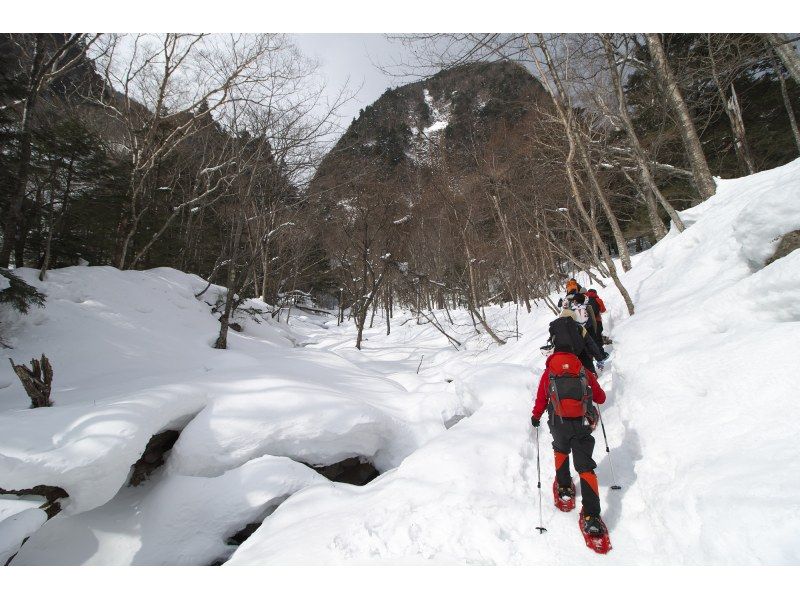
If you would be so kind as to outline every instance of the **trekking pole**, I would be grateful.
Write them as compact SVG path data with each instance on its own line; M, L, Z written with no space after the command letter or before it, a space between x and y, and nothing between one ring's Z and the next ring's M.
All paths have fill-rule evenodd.
M616 477L608 443L605 429L601 414L599 409L597 410L602 431L604 439L605 445L606 450L611 468L613 485L611 487L612 490L620 490L621 486L616 483Z
M539 513L540 525L536 528L541 534L548 530L543 527L542 514L542 501L541 478L540 462L539 449L539 430L537 426L536 428L537 460L537 485L539 496Z

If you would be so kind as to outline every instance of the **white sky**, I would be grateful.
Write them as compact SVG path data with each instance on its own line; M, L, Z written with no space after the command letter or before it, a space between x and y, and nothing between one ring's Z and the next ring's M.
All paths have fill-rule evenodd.
M341 111L341 127L346 128L361 109L375 101L388 87L394 87L410 80L394 78L383 73L377 65L385 66L395 64L404 56L403 49L399 44L391 42L382 34L375 33L357 34L292 34L293 39L301 51L306 55L317 59L320 63L320 73L326 80L329 90L329 95L334 96L342 86L347 85L356 95Z

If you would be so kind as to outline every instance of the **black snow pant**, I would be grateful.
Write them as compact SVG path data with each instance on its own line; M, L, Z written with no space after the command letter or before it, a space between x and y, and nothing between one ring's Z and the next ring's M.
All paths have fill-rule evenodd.
M548 423L553 439L552 445L555 453L556 477L559 486L570 487L572 482L568 456L572 452L575 469L579 472L583 510L586 515L600 515L600 506L598 482L594 471L596 464L592 457L595 441L591 433L591 429L585 422L584 418L561 418L551 412Z
M585 348L577 357L581 362L584 367L591 372L596 375L596 370L594 362L592 357Z
M601 350L604 350L603 345L604 345L603 338L603 324L601 320L598 320L596 324L596 335L595 340Z

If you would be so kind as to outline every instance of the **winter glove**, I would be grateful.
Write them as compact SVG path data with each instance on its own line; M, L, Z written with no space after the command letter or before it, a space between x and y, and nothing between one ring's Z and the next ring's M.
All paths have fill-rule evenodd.
M540 424L540 420L534 416L532 416L531 419L532 426L535 428L538 428Z
M597 425L599 418L599 413L597 409L594 405L590 405L585 416L588 425L593 432Z

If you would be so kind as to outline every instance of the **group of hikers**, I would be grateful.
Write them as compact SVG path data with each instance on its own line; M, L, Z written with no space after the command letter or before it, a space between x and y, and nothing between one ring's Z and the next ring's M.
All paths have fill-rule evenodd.
M541 349L549 355L539 383L531 419L534 428L538 428L543 415L547 410L547 420L553 439L556 475L553 485L555 506L564 512L574 509L576 492L570 471L569 456L571 452L580 480L582 507L580 514L581 529L584 535L594 539L607 538L607 529L600 516L600 503L597 477L595 473L596 464L592 457L595 441L592 433L599 421L599 413L594 404L603 404L606 396L597 379L597 370L602 371L605 361L609 356L604 347L602 315L607 309L595 289L586 290L573 278L566 283L566 296L559 301L560 315L549 324L549 343Z

